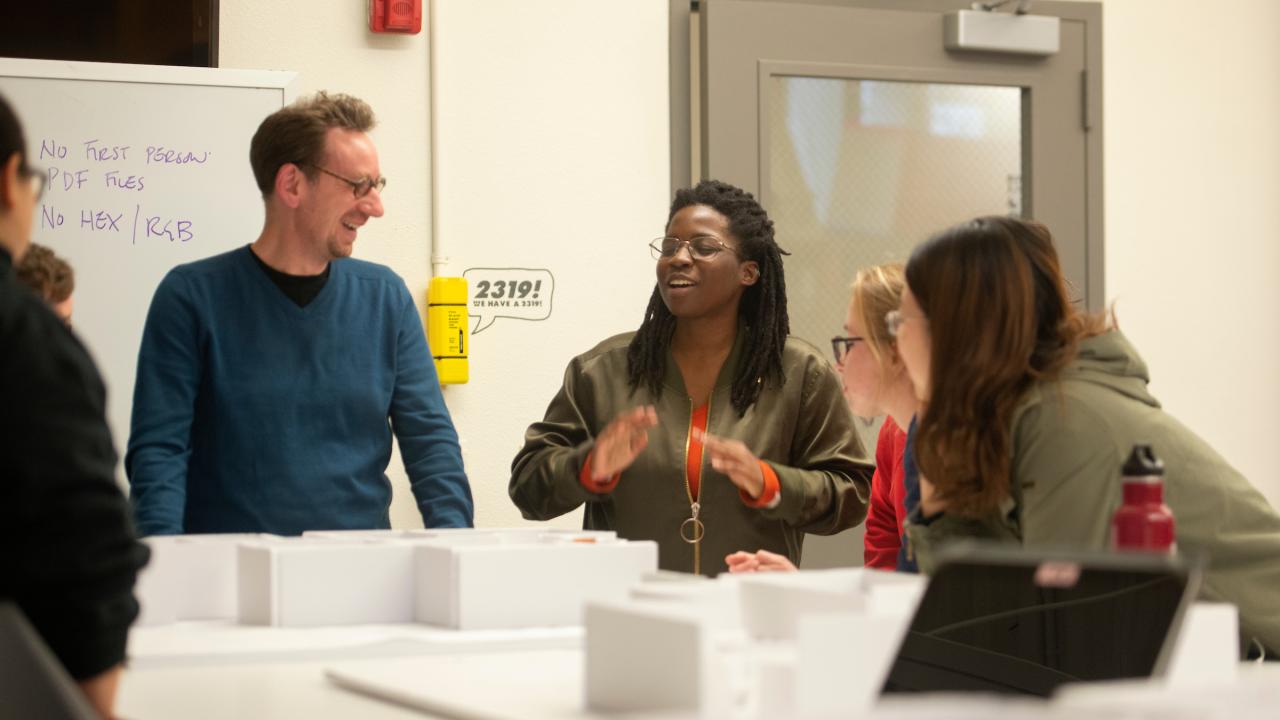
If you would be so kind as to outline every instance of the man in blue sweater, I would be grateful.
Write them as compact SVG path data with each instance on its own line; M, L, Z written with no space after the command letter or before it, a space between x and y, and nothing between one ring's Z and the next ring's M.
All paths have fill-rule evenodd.
M378 153L368 134L376 121L367 103L349 96L320 93L270 115L260 126L251 143L250 161L266 206L264 230L252 245L173 269L157 288L146 322L139 357L126 465L138 531L143 535L221 532L300 533L308 529L389 528L390 483L385 474L395 434L426 527L471 527L473 503L455 430L443 399L418 313L403 280L386 267L349 258L360 226L383 213Z

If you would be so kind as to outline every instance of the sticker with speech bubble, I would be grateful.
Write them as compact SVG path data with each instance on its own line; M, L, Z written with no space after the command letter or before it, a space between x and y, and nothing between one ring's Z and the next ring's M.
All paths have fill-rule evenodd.
M472 334L477 334L491 326L499 317L530 321L546 320L551 315L554 286L554 278L550 270L525 268L471 268L463 271L463 277L467 279L470 292L468 311L476 321Z

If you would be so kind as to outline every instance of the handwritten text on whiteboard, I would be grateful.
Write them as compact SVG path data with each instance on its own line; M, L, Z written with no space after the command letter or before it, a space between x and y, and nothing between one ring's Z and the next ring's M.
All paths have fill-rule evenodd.
M133 244L140 242L188 242L197 239L198 230L191 219L147 213L145 197L148 182L165 182L168 168L184 167L194 169L206 163L211 155L208 151L150 145L142 147L117 144L98 138L83 139L67 144L55 138L42 138L37 161L48 169L47 195L39 212L40 229L56 232L73 232L83 235L127 239ZM119 193L119 203L104 203L99 193L86 204L87 188L93 187Z

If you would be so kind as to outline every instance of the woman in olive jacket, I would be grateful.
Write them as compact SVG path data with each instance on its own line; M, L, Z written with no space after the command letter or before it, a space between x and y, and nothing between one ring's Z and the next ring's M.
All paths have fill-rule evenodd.
M1049 232L1042 224L989 216L946 230L917 247L908 264L901 308L889 324L897 331L898 347L923 406L915 445L921 477L921 503L908 521L909 544L927 572L937 546L955 537L981 537L1017 542L1027 547L1063 546L1102 550L1109 546L1110 521L1121 500L1121 468L1135 444L1150 444L1165 464L1165 498L1175 518L1178 549L1209 555L1204 596L1237 605L1244 639L1280 650L1280 519L1261 494L1206 443L1165 411L1147 390L1148 368L1124 336L1101 316L1080 313L1071 304Z
M781 255L769 217L749 193L715 180L676 193L663 237L652 242L658 281L639 331L610 338L570 362L563 385L540 422L533 423L513 464L509 493L525 518L545 520L585 505L583 528L614 530L623 538L657 541L661 568L713 575L726 569L724 556L741 548L766 549L800 563L803 533L832 534L863 521L873 467L866 462L836 375L817 349L790 336Z

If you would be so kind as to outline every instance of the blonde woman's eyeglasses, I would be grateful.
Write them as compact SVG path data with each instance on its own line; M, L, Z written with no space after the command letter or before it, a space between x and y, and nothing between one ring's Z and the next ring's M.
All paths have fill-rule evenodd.
M865 341L864 337L831 337L832 351L837 364L842 363L844 359L856 343Z

